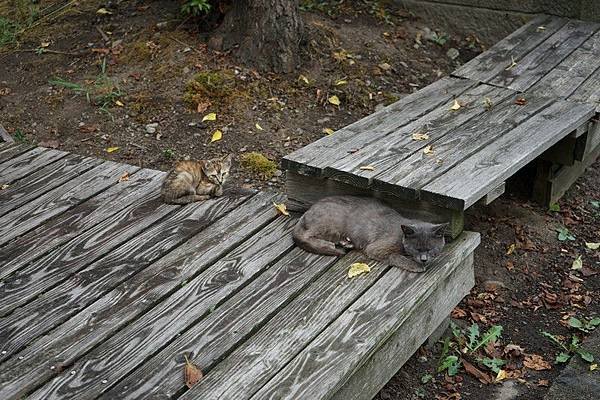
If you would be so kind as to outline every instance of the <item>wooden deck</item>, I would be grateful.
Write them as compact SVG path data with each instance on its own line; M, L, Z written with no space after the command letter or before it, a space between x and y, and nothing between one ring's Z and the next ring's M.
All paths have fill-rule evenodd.
M315 199L307 198L307 186L311 184L330 188L323 195L340 192L370 193L410 209L423 208L449 219L459 218L460 213L482 199L496 196L503 191L504 182L522 167L540 157L561 166L574 167L561 175L577 176L595 157L600 149L600 132L595 115L600 109L600 24L543 16L534 20L456 71L451 77L444 78L359 121L297 151L284 158L283 164L289 175L288 195L302 210ZM550 168L554 171L542 179L554 180L559 168ZM457 235L461 229L460 220L452 233ZM461 108L453 109L457 101Z
M277 215L272 203L282 199L273 193L228 193L222 198L185 206L160 204L157 191L164 173L75 155L55 150L12 144L0 144L0 185L9 185L0 192L0 399L139 399L143 398L276 399L371 398L404 363L473 285L472 253L479 240L478 234L467 232L447 247L446 254L425 274L414 274L372 263L372 272L349 280L346 272L351 263L363 259L360 254L350 254L340 259L309 254L295 247L289 233L296 219ZM183 380L184 355L188 355L204 372L205 378L189 391ZM129 180L120 179L127 171Z

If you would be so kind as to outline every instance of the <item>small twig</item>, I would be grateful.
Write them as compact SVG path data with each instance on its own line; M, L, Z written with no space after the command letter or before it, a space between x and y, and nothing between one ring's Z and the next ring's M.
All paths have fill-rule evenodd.
M95 136L90 137L86 138L85 138L79 141L81 142L85 142L91 140L95 138Z
M192 50L201 55L204 55L204 53L198 49L194 48L194 47L187 44L183 42L178 39L171 36L166 36L170 39Z
M19 49L17 50L13 50L13 52L31 52L43 54L44 53L58 54L63 55L78 56L82 56L86 54L88 52L67 52L48 49L42 49L41 51L38 49Z
M148 148L145 147L134 143L128 143L131 145L140 149L148 151Z
M107 35L99 26L95 26L95 29L99 32L103 39L106 43L110 42L110 39Z

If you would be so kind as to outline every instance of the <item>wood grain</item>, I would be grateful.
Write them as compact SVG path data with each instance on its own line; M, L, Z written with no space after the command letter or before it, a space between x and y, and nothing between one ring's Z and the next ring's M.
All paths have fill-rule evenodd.
M41 147L37 147L27 152L0 164L0 181L4 183L10 183L36 171L61 158L65 157L68 153L56 150L46 149Z
M568 99L573 101L584 102L592 104L596 106L596 112L600 113L600 92L597 87L600 87L600 66L587 80L582 83Z
M22 144L15 143L9 144L4 143L0 149L0 168L2 163L20 155L34 148L33 146Z
M406 325L412 315L418 320L422 317L433 330L440 321L427 321L433 314L427 314L432 306L440 307L446 316L453 306L461 300L473 284L473 273L470 267L464 272L456 271L479 243L479 234L465 232L445 251L443 256L425 273L415 274L396 268L392 268L299 353L265 385L253 395L251 399L329 399L365 361L399 329L404 329L409 335L403 338L406 353L411 354L418 348L418 341L425 339L431 331L422 325L414 326ZM467 287L452 279L454 273L469 280ZM425 311L425 315L418 316L417 311ZM445 288L445 293L438 293Z
M17 399L31 392L59 373L64 366L71 365L92 349L176 291L180 288L182 283L197 276L262 228L277 216L271 201L282 201L277 197L266 193L255 196L171 252L97 300L92 304L47 334L29 343L27 347L7 360L0 364L0 381L8 382L0 387L0 399Z
M96 159L72 155L69 155L13 183L7 189L0 191L0 217L8 212L41 196L47 192L76 177L101 163L101 161Z
M61 323L161 257L242 203L248 197L225 197L194 204L180 208L155 225L128 241L118 248L74 275L67 280L0 320L0 351L6 351L0 360L7 358L30 342Z
M594 115L594 107L586 104L577 104L560 100L493 142L425 186L421 192L421 198L438 204L442 203L452 208L468 208L492 189L504 181L527 163L531 161Z

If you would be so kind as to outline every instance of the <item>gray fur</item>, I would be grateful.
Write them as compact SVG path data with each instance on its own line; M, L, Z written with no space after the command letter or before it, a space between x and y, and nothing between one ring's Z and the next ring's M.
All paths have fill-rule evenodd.
M331 196L318 201L300 218L293 231L293 238L297 245L307 251L319 254L341 256L348 250L354 248L362 251L370 258L408 269L414 272L423 272L427 264L440 253L445 243L443 234L448 224L435 224L407 219L391 208L378 200L373 198L350 196ZM410 256L417 264L408 266L402 254Z

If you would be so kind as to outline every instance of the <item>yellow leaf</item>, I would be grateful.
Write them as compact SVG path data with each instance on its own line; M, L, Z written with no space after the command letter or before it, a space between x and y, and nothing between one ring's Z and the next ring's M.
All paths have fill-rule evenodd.
M489 97L485 97L484 100L484 108L489 111L493 106L493 104L490 98Z
M328 135L330 135L334 133L334 131L330 128L323 128L323 132L327 134Z
M429 138L429 136L427 134L418 132L412 134L412 139L418 141L428 140Z
M587 248L591 249L592 250L596 250L600 248L600 243L592 243L586 242L585 244Z
M298 79L302 81L306 84L309 85L309 79L305 76L301 74L302 75L299 75Z
M597 370L598 368L598 364L592 364L589 366L589 370L592 371Z
M423 150L423 153L426 154L433 154L433 149L431 145L427 145Z
M121 107L125 106L124 105L121 101L117 100L116 99L115 103L117 106Z
M206 115L205 115L202 120L203 122L206 121L215 121L217 119L216 114L217 113L210 113Z
M370 272L370 268L368 264L362 263L353 263L350 267L347 274L349 279L359 275Z
M512 243L514 244L509 245L508 249L507 250L506 255L510 255L515 251L516 245L516 244Z
M8 189L10 185L8 184L3 184L1 185L0 186L0 190L4 190Z
M339 99L336 95L332 95L334 96L329 97L328 101L332 104L339 106L341 104Z
M518 65L513 56L511 56L511 64L507 67L504 69L508 71L509 70L517 66Z
M256 129L260 130L260 131L264 130L257 122L255 125Z
M217 141L221 140L222 138L222 132L220 130L216 130L213 134L211 139L211 143Z
M105 8L101 8L97 10L96 13L102 15L112 14L113 13L109 11Z
M371 165L363 165L365 166L360 166L359 169L361 170L370 171L374 171L375 169L375 167Z
M109 153L111 153L119 150L121 148L119 147L108 147L110 148L106 148L106 152Z
M583 266L582 259L580 255L573 261L571 269L574 270L581 270Z
M273 204L278 212L279 213L285 216L289 216L289 212L288 212L285 204L283 203L277 203L273 202Z
M462 107L460 103L455 99L453 104L450 109L454 111L458 110Z
M49 47L50 43L51 42L41 42L40 46L41 48L45 48Z
M340 79L335 82L335 85L338 86L344 85L348 83L346 80Z
M501 381L506 379L507 378L507 374L505 370L500 369L497 374L496 379L495 377L495 382L501 382Z

